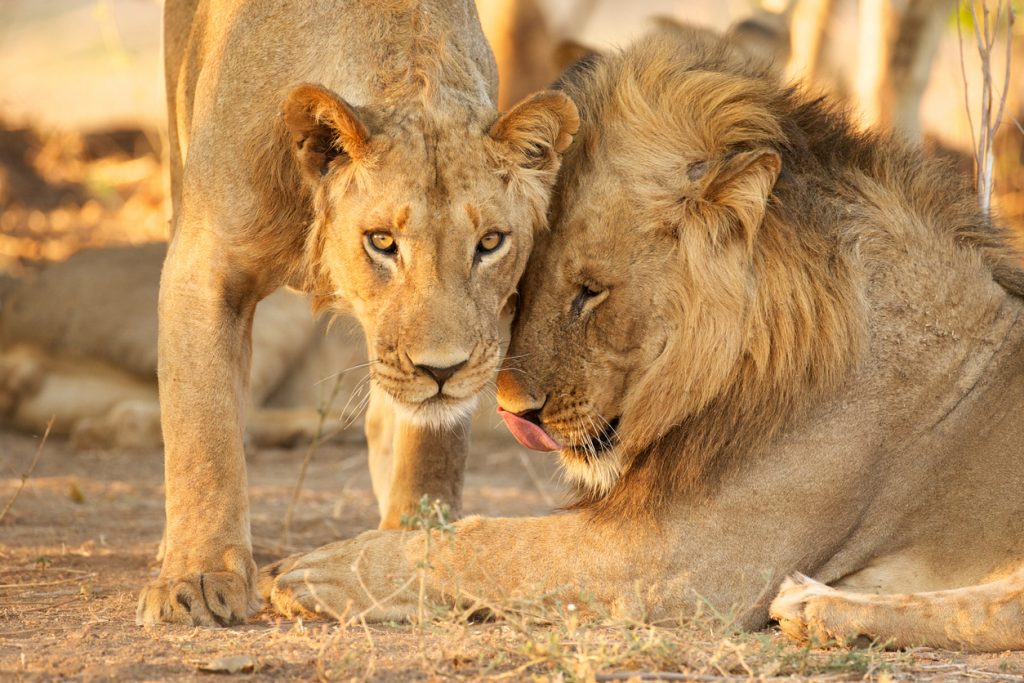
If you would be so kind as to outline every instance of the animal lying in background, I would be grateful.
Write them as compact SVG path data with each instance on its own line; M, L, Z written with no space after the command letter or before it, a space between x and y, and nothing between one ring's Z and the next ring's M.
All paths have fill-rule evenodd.
M76 446L88 448L154 448L162 443L156 377L157 303L160 271L166 250L165 244L87 249L60 263L50 264L28 278L6 281L0 290L0 424L39 434L52 416L54 433L69 435ZM259 303L254 324L250 408L246 426L247 439L255 446L285 446L311 438L320 425L317 409L328 401L338 372L355 367L343 377L325 427L328 433L357 421L342 410L358 408L366 390L358 385L366 377L363 335L350 319L337 320L328 330L325 322L314 320L307 297L282 289Z
M826 102L780 86L727 45L700 31L647 37L624 52L579 64L562 83L581 111L582 129L564 159L549 232L537 243L521 285L519 308L498 395L507 422L525 446L557 451L580 496L565 514L519 519L466 518L432 537L374 530L264 569L260 590L281 613L359 614L376 619L412 618L422 597L456 606L499 604L508 596L551 596L597 612L655 621L676 618L701 601L752 629L768 624L770 600L786 577L801 571L824 583L788 583L770 611L788 634L984 650L1024 647L1024 420L1024 274L1007 233L980 211L966 179L880 135L860 133ZM405 593L393 589L426 566L430 569ZM927 595L881 595L948 590Z

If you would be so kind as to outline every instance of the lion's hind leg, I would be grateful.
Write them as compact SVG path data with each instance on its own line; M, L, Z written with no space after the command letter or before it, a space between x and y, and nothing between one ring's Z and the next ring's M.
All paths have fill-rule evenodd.
M1024 648L1024 566L1003 579L961 588L934 592L885 595L858 593L834 589L802 575L791 577L783 583L770 608L770 613L787 635L798 640L836 641L851 644L866 638L889 647L910 647L924 645L954 650L995 651Z

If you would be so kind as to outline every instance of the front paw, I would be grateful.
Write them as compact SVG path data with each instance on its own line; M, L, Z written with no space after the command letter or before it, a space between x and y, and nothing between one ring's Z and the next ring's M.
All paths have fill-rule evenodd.
M416 564L408 560L401 532L369 531L354 539L330 544L309 553L290 557L263 568L258 583L260 593L276 611L288 617L305 616L328 616L341 621L358 613L369 620L399 620L415 614L415 580L418 575Z
M835 589L801 574L797 573L784 580L769 609L770 616L777 621L782 632L789 637L799 642L814 641L818 643L828 642L833 636L827 629L822 614L826 605L836 593Z
M181 623L202 626L230 626L244 623L248 615L259 609L260 601L250 582L236 572L222 571L171 577L160 577L145 587L141 593L137 610L136 621L138 625L161 623Z
M324 556L324 548L309 555L295 555L276 562L263 568L260 572L258 586L261 597L277 612L289 618L321 616L325 614L337 619L342 619L344 613L351 603L345 599L343 582L336 575L345 569L337 565L343 560L339 557Z

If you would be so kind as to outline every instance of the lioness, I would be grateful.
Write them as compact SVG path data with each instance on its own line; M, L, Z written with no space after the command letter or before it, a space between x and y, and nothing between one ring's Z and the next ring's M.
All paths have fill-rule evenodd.
M69 435L76 446L87 448L157 448L162 443L157 388L157 306L160 271L166 252L165 244L147 244L82 250L63 262L49 263L20 278L0 279L0 428L9 426L39 434L53 417L52 434ZM246 440L254 446L286 446L308 439L325 426L331 433L355 420L344 408L358 406L364 398L365 357L361 337L350 319L330 324L312 317L307 297L282 289L262 300L256 308L253 325L250 407L246 417ZM328 422L323 424L317 409L328 404L331 394L341 398L333 403Z
M498 362L498 316L524 268L535 230L541 225L560 158L579 122L574 105L563 93L545 92L532 96L499 118L495 109L496 77L494 62L470 0L283 1L279 0L169 0L165 6L165 55L171 146L173 228L160 289L158 369L162 425L166 452L166 550L160 575L140 595L137 622L176 621L221 625L241 622L259 603L251 550L241 429L253 310L258 301L284 283L313 293L322 306L350 308L365 329L375 391L366 422L376 491L387 511L381 525L392 527L423 493L447 501L457 512L466 442L462 424Z
M977 583L1019 567L1024 559L1024 425L1019 418L1024 387L1024 277L1005 233L978 210L970 187L947 168L880 136L857 133L829 103L777 85L713 36L692 33L649 37L624 52L574 68L562 85L581 109L582 128L565 158L552 209L552 230L538 241L520 288L520 303L498 397L512 431L529 447L557 451L580 492L577 504L563 515L516 519L467 518L436 538L426 585L435 599L454 602L551 591L577 604L654 619L676 616L699 597L750 628L766 624L770 598L786 576L798 570L851 591L923 591ZM409 593L381 605L366 595L387 596L424 555L424 535L377 530L271 566L260 587L282 613L368 608L376 619L409 616L417 599ZM865 620L856 598L811 586L779 614L798 631L808 624L827 633L988 649L1022 645L1020 589L985 609L935 611L930 625L921 618Z

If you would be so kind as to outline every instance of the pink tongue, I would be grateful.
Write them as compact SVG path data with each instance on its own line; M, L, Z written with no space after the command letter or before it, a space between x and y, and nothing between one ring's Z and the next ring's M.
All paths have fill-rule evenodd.
M545 452L557 451L561 450L561 445L549 435L539 426L513 413L506 411L499 406L497 412L504 420L507 427L517 441L522 445L533 450Z

